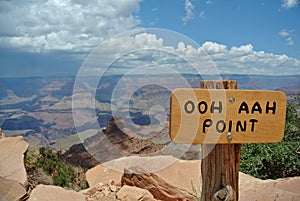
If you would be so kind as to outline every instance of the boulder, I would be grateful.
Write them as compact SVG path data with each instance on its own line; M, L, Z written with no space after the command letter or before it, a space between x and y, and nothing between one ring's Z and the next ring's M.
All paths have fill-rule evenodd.
M144 169L143 171L140 167L134 167L129 170L125 170L121 180L122 185L128 185L137 187L148 190L156 199L167 201L186 201L195 199L196 197L190 193L183 189L181 189L170 184L165 181L156 175L152 173L144 173Z
M28 200L29 201L84 201L86 200L84 195L78 192L76 192L72 190L66 190L60 187L47 185L38 185L37 187L32 190L30 197Z
M26 200L28 197L28 195L23 185L22 186L19 182L4 178L5 177L0 177L0 200L3 201L13 201Z
M248 183L245 179L240 185L241 186L242 184L242 188L240 188L240 197L239 195L240 200L246 201L261 200L268 201L272 201L276 200L277 201L296 200L300 200L300 177L296 177L294 178L289 178L274 180L259 180L261 179L250 180Z
M292 177L294 178L289 178L279 179L274 181L274 187L275 187L284 191L289 191L287 192L295 193L300 195L300 177Z
M177 159L176 161L169 166L154 173L161 178L167 182L177 187L185 190L189 192L194 194L196 193L200 193L201 187L201 173L200 168L201 164L201 160L181 160Z
M86 196L86 200L89 201L94 201L98 200L105 201L109 201L113 200L113 201L117 200L116 197L116 192L120 189L118 185L117 187L114 182L115 181L110 181L110 183L106 184L100 183L93 187L81 191L79 192Z
M97 166L93 168L88 170L86 173L86 179L90 187L93 187L99 184L100 183L108 183L111 181L109 180L114 180L117 184L120 183L122 175L122 173L118 171L111 169L103 165L97 165Z
M29 145L28 144L28 143L23 140L23 137L19 136L17 137L7 137L0 139L0 176L8 179L16 181L22 184L22 185L26 186L27 182L27 176L23 161L24 159L24 154L27 150Z
M156 201L151 193L147 190L136 187L124 185L117 193L116 195L117 197L120 201Z

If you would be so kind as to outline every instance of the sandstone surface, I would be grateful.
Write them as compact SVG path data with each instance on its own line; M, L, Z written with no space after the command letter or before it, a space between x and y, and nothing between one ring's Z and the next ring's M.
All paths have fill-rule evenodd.
M70 190L66 190L61 187L44 185L38 185L31 193L30 198L29 197L28 201L84 201L86 200L84 195L78 192L77 192Z
M23 161L24 157L24 153L27 151L29 144L23 140L23 137L19 136L17 137L7 137L0 139L0 176L8 179L16 181L22 184L22 185L26 186L27 180L27 176Z
M300 200L300 177L295 177L293 178L288 178L273 180L262 180L258 179L250 180L249 181L245 180L240 181L240 200L251 201L261 201L259 200L268 201L293 201Z
M141 188L130 186L125 185L117 192L116 197L121 201L156 201L151 193L147 190Z
M159 200L170 201L179 201L192 200L196 198L197 197L183 189L181 189L168 183L164 180L159 177L155 174L151 173L144 173L144 170L139 167L133 167L133 168L125 170L121 180L122 186L127 185L137 187L148 190L153 196L155 198Z
M26 200L27 197L28 199L28 195L24 187L19 182L4 178L5 177L0 177L0 200L3 201L7 201Z

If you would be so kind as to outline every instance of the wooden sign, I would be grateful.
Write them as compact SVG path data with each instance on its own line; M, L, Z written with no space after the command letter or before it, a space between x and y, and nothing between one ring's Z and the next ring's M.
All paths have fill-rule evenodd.
M198 89L175 89L171 95L170 108L171 112L170 117L170 137L175 143L188 144L207 144L254 143L259 143L278 142L282 140L284 133L286 109L286 98L283 92L274 91L242 90Z

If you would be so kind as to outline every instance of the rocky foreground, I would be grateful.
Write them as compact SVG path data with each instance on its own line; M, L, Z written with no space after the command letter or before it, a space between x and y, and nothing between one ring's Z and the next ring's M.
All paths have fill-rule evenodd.
M86 178L90 188L78 192L64 189L60 187L48 185L39 185L30 192L27 192L27 176L23 162L24 156L28 148L28 143L24 141L22 137L7 137L0 139L0 201L24 200L35 201L57 201L61 200L66 201L94 201L98 200L107 201L115 201L117 200L128 201L177 200L195 200L201 193L201 185L200 164L200 160L186 161L177 159L171 156L151 157L126 157L117 159L97 166L87 171ZM257 179L245 174L240 173L239 187L240 200L245 201L275 201L293 201L300 200L300 177L272 180L263 180ZM156 169L160 171L154 173L144 172L139 165L147 164L148 169ZM158 165L170 163L170 165L159 170ZM120 167L125 168L125 172L119 172ZM143 172L143 174L136 174L136 172Z

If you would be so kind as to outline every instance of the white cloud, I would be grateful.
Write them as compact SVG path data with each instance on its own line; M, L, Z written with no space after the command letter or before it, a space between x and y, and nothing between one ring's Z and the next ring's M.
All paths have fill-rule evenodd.
M190 2L192 1L186 0L185 3L185 11L186 15L182 18L183 24L186 25L188 21L191 21L189 20L193 19L194 13L193 14L194 10L194 5Z
M246 45L244 45L239 47L235 47L235 46L230 49L229 53L234 56L237 57L251 54L253 51L253 46L250 44Z
M56 50L82 51L86 52L89 51L104 39L114 35L131 29L140 23L138 19L131 14L139 10L139 0L100 0L94 1L72 0L61 1L55 0L48 0L26 1L12 0L10 1L0 1L1 12L0 15L0 46L5 46L19 48L28 51L38 52Z
M223 53L227 52L227 46L222 44L219 44L215 42L206 41L208 42L203 43L202 48L209 54L216 54Z
M281 36L286 39L287 46L288 45L294 45L294 42L291 34L295 31L291 30L288 30L284 29L280 31L279 34Z
M199 14L199 16L201 19L205 19L205 11L201 11Z
M281 30L279 33L280 36L287 37L290 35L288 31L284 30Z
M300 66L300 60L295 58L289 57L286 55L278 55L261 51L255 51L253 46L250 44L237 47L234 46L229 49L224 45L219 44L210 42L205 42L202 46L208 53L211 57L215 63L221 73L247 74L253 74L276 75L284 75L299 74Z
M286 40L288 45L293 45L294 43L293 39L291 38L293 37L287 37Z
M261 51L256 51L252 44L250 44L239 46L227 47L226 45L213 42L204 42L201 46L196 48L181 42L171 45L166 40L166 38L161 38L154 34L144 33L133 36L126 36L126 38L120 38L113 41L104 47L110 47L97 53L100 55L105 55L116 60L120 58L116 72L126 71L137 67L146 66L167 67L176 69L183 73L191 73L187 67L188 65L179 60L174 58L174 55L178 55L196 67L202 74L213 74L217 72L213 69L211 69L211 62L215 64L217 71L221 74L252 74L275 75L286 75L299 74L300 66L300 60L286 55L278 55ZM128 56L116 55L112 56L112 53L117 49L123 52L129 52ZM170 52L169 56L164 53L159 53L159 51ZM96 67L99 66L99 62L95 60ZM209 56L203 55L204 50ZM141 51L132 51L132 50L140 49ZM154 50L158 52L154 54L152 54ZM105 59L101 59L102 63ZM205 66L210 66L209 69Z
M206 3L208 5L214 4L213 0L207 0Z
M285 8L292 8L298 6L299 2L299 0L283 0L282 3L282 7Z

